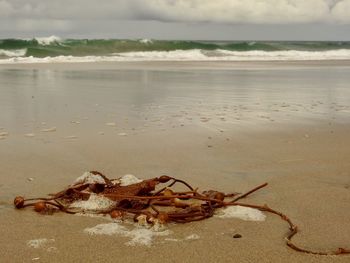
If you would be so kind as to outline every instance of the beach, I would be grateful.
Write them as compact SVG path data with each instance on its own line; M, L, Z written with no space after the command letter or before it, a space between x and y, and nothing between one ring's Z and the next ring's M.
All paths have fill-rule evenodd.
M244 192L267 181L269 185L245 199L246 203L270 206L285 213L298 225L300 232L294 239L297 244L313 251L335 251L340 247L349 248L350 188L350 88L350 61L209 62L146 62L48 63L0 65L0 193L0 253L4 262L61 262L66 261L88 262L143 261L150 262L349 262L349 256L321 256L299 253L287 247L284 238L288 230L286 223L269 213L265 221L259 222L214 217L203 221L168 226L169 233L165 236L154 236L150 245L129 245L130 237L114 235L90 235L84 230L110 221L106 219L58 213L52 216L39 215L30 208L22 211L13 208L14 196L36 197L59 191L86 171L99 170L113 179L130 173L142 179L157 177L164 174L185 180L202 190L212 189L227 192ZM28 241L46 239L45 244L37 247L28 245ZM237 233L243 235L239 240L232 237Z

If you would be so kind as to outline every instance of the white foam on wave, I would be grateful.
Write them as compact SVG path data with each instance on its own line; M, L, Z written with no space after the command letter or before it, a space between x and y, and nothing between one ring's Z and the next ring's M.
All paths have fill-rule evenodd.
M264 214L259 210L247 207L239 206L230 206L225 208L221 209L217 212L216 217L223 218L236 218L241 219L247 221L265 221L266 217L266 215Z
M45 37L35 37L34 39L41 45L49 45L53 43L58 43L62 41L63 40L59 37L52 35L53 36Z
M146 44L151 44L154 42L150 39L142 39L138 41L141 43Z
M143 227L136 227L131 230L115 222L112 223L108 223L96 225L95 227L85 229L84 232L93 235L115 235L129 238L131 239L124 244L131 246L140 245L151 246L153 241L153 237L163 236L167 236L173 232L168 230L160 231L156 231L155 229L151 228L148 229Z
M340 49L338 50L316 51L300 51L296 50L278 51L262 51L258 50L252 51L246 51L242 52L238 51L234 51L220 50L220 53L225 56L223 57L228 60L232 58L235 60L248 61L253 60L251 61L260 60L265 61L271 60L275 61L282 60L346 60L350 59L350 49Z
M15 57L20 57L25 55L27 51L26 49L20 49L12 50L0 49L0 56Z
M238 51L216 50L210 51L206 50L194 49L192 50L156 51L134 52L114 53L109 56L86 56L82 57L68 56L61 56L40 58L29 56L31 57L14 57L6 59L0 59L0 64L15 64L38 63L77 63L100 62L121 62L154 61L304 61L313 60L317 61L326 60L350 60L350 49L345 49L322 51L298 51L294 50L284 51Z
M186 60L190 61L193 60L204 60L209 58L206 54L199 49L194 49L190 50L185 50L163 51L148 51L128 52L116 54L120 57L120 59L126 60L145 61L150 60L161 61L166 60L164 61L171 60L169 61Z

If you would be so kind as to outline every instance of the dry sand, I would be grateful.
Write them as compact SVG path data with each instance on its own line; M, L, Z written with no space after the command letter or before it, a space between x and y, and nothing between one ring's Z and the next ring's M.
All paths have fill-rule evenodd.
M142 122L133 116L134 112L123 112L123 118L113 119L105 111L111 113L113 108L98 105L101 115L91 110L78 114L57 113L53 119L36 118L32 123L23 116L2 117L1 132L9 132L0 142L0 234L0 253L2 262L217 262L350 262L349 256L315 256L295 252L285 245L284 237L287 232L287 225L277 217L268 214L265 222L251 222L234 219L211 218L202 222L196 222L184 225L168 225L173 234L165 237L155 237L152 246L127 246L128 238L116 236L90 236L83 231L100 223L109 223L104 219L59 214L52 216L38 215L30 209L22 211L13 209L12 200L17 195L23 195L27 197L40 196L60 190L87 170L98 170L111 177L133 174L141 178L148 178L166 174L183 179L202 189L216 189L227 192L238 191L243 192L266 181L270 185L250 196L245 202L255 204L266 204L287 214L300 227L300 233L295 238L295 243L308 249L326 251L350 246L349 208L350 194L350 126L346 120L349 105L344 102L333 106L337 119L330 118L330 112L326 113L307 103L301 105L304 118L292 116L288 118L254 110L255 102L241 106L240 121L231 116L235 109L217 111L213 106L201 106L203 116L196 116L197 105L186 109L187 114L159 107L155 104L148 107L157 113ZM47 238L46 243L36 248L28 245L27 241ZM219 115L227 113L227 122L222 122ZM285 105L281 103L276 108L285 113ZM53 132L39 132L52 127L57 127ZM235 233L241 234L243 238L233 239ZM36 116L46 116L39 109ZM197 234L199 238L185 238ZM116 121L116 126L105 125ZM293 114L294 105L291 110L287 114ZM24 136L32 132L34 136ZM21 122L10 121L15 119Z

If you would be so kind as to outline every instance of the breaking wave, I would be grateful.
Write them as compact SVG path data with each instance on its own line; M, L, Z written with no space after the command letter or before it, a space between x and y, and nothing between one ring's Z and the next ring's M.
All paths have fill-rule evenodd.
M45 46L57 43L60 43L62 41L60 37L55 36L52 36L48 37L39 37L33 38L39 43L37 44Z
M0 59L3 55L3 57L20 57L25 56L26 52L26 49L20 49L8 50L0 49Z
M249 61L302 60L346 60L350 59L350 42L263 42L203 41L166 41L146 39L134 40L98 39L62 39L56 36L50 36L52 37L27 39L6 39L0 40L0 63L44 63L77 62L120 61Z

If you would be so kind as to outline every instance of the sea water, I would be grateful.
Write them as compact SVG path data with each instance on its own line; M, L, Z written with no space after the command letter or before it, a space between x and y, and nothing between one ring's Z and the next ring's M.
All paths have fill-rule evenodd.
M261 61L316 60L345 60L350 59L350 42L342 41L333 42L299 41L282 41L284 42L273 41L173 41L142 39L137 40L103 39L64 39L54 36L29 39L6 39L0 40L0 64L25 63L51 63L74 62L129 61Z

